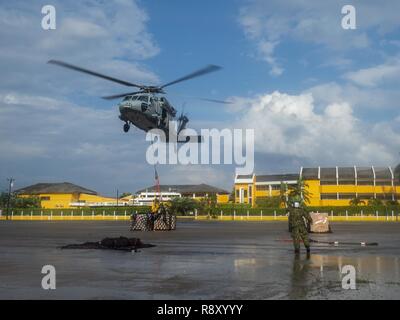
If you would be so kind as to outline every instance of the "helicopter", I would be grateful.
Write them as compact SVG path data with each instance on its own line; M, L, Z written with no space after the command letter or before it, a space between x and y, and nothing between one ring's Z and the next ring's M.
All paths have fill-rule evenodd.
M137 84L112 77L58 60L49 60L48 63L91 75L105 79L125 86L138 88L139 90L132 92L101 97L107 100L122 99L118 104L120 114L119 119L124 122L123 130L126 134L132 125L146 132L153 129L159 129L163 131L168 143L170 121L177 121L176 135L179 135L185 129L189 119L183 112L177 118L177 111L163 95L166 93L163 88L197 77L220 70L222 67L215 65L209 65L195 71L175 80L159 86L152 86ZM224 101L202 98L201 100L218 103L230 103ZM185 142L189 141L191 137L186 137ZM198 137L198 141L201 142L201 137Z

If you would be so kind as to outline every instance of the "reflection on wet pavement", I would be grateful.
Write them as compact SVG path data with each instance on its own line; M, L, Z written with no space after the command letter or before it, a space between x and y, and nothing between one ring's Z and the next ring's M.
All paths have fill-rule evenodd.
M321 269L321 274L325 270L330 269L337 270L339 274L343 266L348 265L354 266L356 270L358 278L381 283L390 282L394 280L399 280L399 258L397 257L364 256L360 257L336 256L312 255L310 259L310 267Z
M158 246L132 253L91 250L60 250L59 246L68 243L89 241L107 236L132 236L124 222L100 222L78 223L68 222L46 223L19 222L10 224L0 224L0 298L62 299L66 298L87 299L286 299L400 299L399 261L400 251L400 224L333 224L334 234L319 236L319 239L356 239L379 241L379 247L350 247L314 246L308 258L304 252L298 257L293 255L292 244L275 241L288 236L285 223L260 223L180 222L176 232L134 233L144 241ZM40 270L45 263L55 265L57 272L57 289L52 292L42 290L40 286L41 277ZM356 290L343 290L341 268L346 265L353 265L356 271Z

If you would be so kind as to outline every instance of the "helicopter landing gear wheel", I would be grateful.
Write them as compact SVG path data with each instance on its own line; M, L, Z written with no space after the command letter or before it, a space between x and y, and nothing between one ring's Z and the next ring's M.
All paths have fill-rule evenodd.
M127 123L125 123L123 127L123 131L126 133L129 131L130 127L131 126Z

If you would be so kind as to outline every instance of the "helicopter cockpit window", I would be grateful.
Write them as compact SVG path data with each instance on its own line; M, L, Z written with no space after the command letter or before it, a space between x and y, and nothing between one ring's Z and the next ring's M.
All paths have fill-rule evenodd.
M162 98L163 100L163 104L167 106L170 106L168 100L166 98Z
M139 95L138 100L145 102L148 102L148 97L146 96L140 96Z
M129 100L133 97L131 96L127 96L122 100L125 101Z

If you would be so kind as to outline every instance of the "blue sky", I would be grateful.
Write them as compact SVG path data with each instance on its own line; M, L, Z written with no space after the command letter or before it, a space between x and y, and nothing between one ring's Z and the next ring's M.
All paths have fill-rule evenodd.
M15 176L17 188L39 182L70 181L106 194L113 194L117 188L131 192L153 183L153 169L145 161L146 142L144 133L138 130L123 134L115 103L99 99L103 95L124 92L125 88L112 83L47 65L48 59L60 59L134 82L149 83L164 83L210 63L223 66L221 71L168 88L168 98L179 111L183 103L194 128L254 128L256 137L256 173L297 172L300 166L365 165L392 166L398 163L400 138L399 94L397 87L400 77L400 22L398 15L400 3L395 1L248 0L237 1L130 1L126 0L104 1L6 1L0 1L0 70L0 189L5 189L7 176ZM234 166L178 166L159 167L161 183L208 183L230 190L233 182ZM57 11L57 30L47 31L41 29L41 7L46 4L53 4ZM352 4L356 8L357 30L344 30L341 26L343 4ZM204 97L233 100L234 104L226 106L201 102L188 97Z

